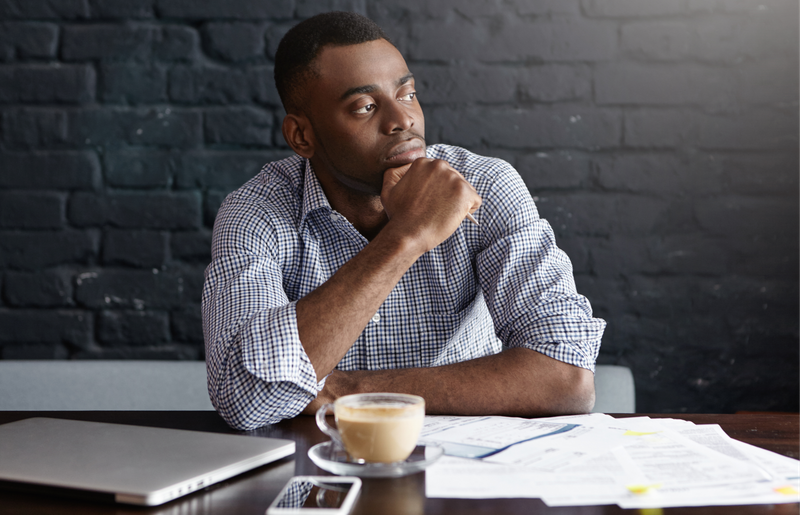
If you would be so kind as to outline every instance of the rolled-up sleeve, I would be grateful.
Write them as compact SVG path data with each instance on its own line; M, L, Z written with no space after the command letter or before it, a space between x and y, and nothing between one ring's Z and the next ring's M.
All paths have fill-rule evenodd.
M274 255L275 247L280 244L262 214L254 210L245 217L241 211L247 206L230 200L221 210L215 226L211 263L206 270L202 304L209 394L214 407L232 427L247 430L297 416L324 386L324 380L317 383L315 371L299 340L294 302L290 301L283 289L283 275Z
M605 323L603 319L593 318L590 302L576 291L571 262L564 252L557 247L552 229L548 222L540 218L534 203L519 175L509 166L507 171L497 175L481 208L485 213L482 225L484 249L477 255L477 266L479 277L495 327L496 333L505 346L530 348L560 361L594 371Z

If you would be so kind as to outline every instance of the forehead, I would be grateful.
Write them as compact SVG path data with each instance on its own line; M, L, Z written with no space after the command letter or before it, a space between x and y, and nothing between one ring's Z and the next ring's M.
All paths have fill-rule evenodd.
M408 67L400 52L388 41L382 39L360 44L334 47L329 46L322 49L316 59L314 65L317 76L315 82L317 93L337 98L350 89L365 86L375 86L380 87L395 84L398 79L408 74Z

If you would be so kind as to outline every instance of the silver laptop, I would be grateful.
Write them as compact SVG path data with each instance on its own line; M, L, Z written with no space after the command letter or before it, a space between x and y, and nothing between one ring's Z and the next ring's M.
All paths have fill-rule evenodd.
M30 418L0 425L0 486L17 490L94 498L122 503L153 506L169 501L257 467L295 453L295 442L288 440L116 424L43 418Z

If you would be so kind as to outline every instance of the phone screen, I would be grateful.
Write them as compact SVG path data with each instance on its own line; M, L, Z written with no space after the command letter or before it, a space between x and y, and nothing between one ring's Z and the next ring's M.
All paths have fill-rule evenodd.
M293 478L281 497L273 506L277 508L324 508L335 510L341 507L347 495L354 486L353 482L337 482L334 477L329 481L304 478Z

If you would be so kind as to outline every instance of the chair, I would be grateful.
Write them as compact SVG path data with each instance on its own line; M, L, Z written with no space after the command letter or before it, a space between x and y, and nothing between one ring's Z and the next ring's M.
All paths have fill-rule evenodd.
M609 365L597 365L595 375L596 402L592 412L597 413L635 413L635 385L632 372L629 368L623 366Z
M77 360L0 360L0 410L12 411L63 410L87 411L92 410L213 410L207 392L205 363L199 361Z
M213 410L207 394L205 363L200 361L62 360L45 361L31 360L0 360L0 411L93 410L175 410ZM614 413L635 413L635 391L632 373L627 367L597 364L595 377L596 401L593 412Z

